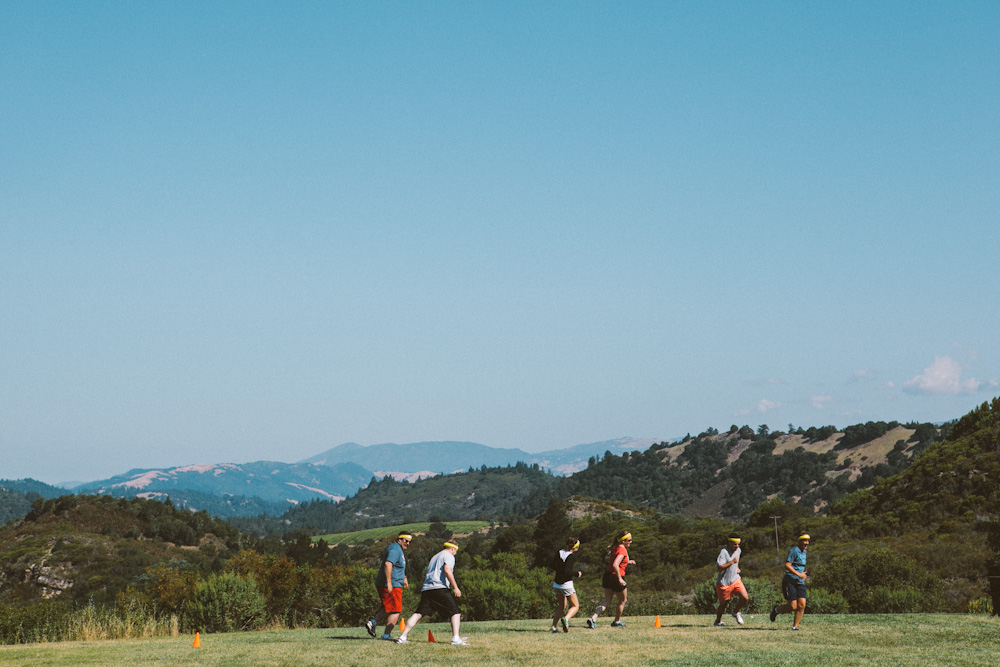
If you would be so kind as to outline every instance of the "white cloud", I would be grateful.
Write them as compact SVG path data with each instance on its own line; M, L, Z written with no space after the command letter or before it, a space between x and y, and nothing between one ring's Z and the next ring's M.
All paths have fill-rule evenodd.
M904 390L910 393L931 394L946 394L950 395L975 393L983 383L976 378L961 379L962 369L958 363L948 356L935 356L934 362L920 374L904 384Z
M821 410L825 407L825 404L833 400L833 396L821 396L815 395L811 397L811 403L816 409Z
M757 406L757 410L762 414L764 414L771 410L781 407L781 403L773 401L766 399L761 399Z
M751 410L747 409L740 409L742 410L738 410L735 414L735 416L745 416L749 414Z

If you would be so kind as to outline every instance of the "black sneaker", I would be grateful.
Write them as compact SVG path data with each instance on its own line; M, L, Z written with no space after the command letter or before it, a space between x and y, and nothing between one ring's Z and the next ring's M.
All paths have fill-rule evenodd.
M589 629L596 629L597 625L595 621L591 618L588 618L586 622Z
M775 622L776 618L778 614L778 606L774 605L771 610L770 615L769 617L771 622Z
M609 625L612 627L617 627L622 628L626 627L626 623L622 621L614 621Z
M373 638L377 638L376 625L374 619L365 622L365 627L369 635Z

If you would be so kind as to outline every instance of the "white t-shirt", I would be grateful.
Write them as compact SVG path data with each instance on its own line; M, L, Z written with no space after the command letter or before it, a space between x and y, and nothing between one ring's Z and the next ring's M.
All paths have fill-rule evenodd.
M450 582L444 573L444 569L446 565L454 572L455 562L455 557L449 550L445 549L435 555L429 563L423 586L421 591L450 588Z
M717 585L724 586L732 585L741 579L738 569L738 564L735 563L724 570L719 571L717 575ZM723 566L734 558L739 558L741 554L741 549L737 548L731 555L727 548L723 548L717 558L717 566Z

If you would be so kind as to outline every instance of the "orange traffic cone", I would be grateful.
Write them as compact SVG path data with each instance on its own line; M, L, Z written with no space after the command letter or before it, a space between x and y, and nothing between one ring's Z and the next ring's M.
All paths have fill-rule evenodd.
M405 622L401 615L400 619L399 628L401 632L405 630Z
M193 648L197 648L201 647L200 634L200 632L196 632L196 635L193 644Z
M428 630L428 642L432 643L436 643L436 641L431 630Z
M660 628L661 626L660 616L658 614L655 619L654 626L654 628Z

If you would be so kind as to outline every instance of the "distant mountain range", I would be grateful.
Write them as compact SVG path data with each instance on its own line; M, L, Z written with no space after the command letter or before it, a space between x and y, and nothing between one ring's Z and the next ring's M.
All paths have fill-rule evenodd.
M167 495L176 506L195 511L204 510L216 516L251 516L263 513L280 515L291 505L318 499L338 501L354 495L374 478L392 477L398 481L409 481L485 467L499 467L523 463L538 466L558 475L568 475L586 468L591 457L600 457L609 452L619 455L630 451L647 449L659 441L652 439L621 438L532 454L517 448L497 448L470 442L422 442L406 444L387 443L368 446L346 443L296 463L261 461L246 463L208 463L156 469L134 469L107 479L80 484L69 489L59 489L32 480L4 481L4 486L19 494L36 493L44 497L53 497L67 493L164 499ZM22 513L25 502L18 502L14 514Z
M355 443L346 443L299 462L331 466L344 463L353 463L375 471L379 477L390 475L399 480L465 471L471 468L504 466L522 462L530 465L537 464L557 475L569 475L586 468L591 457L602 456L607 452L619 455L625 452L646 450L661 440L626 438L578 445L570 448L531 453L515 448L497 448L471 442L438 441L403 444L388 443L366 446Z

